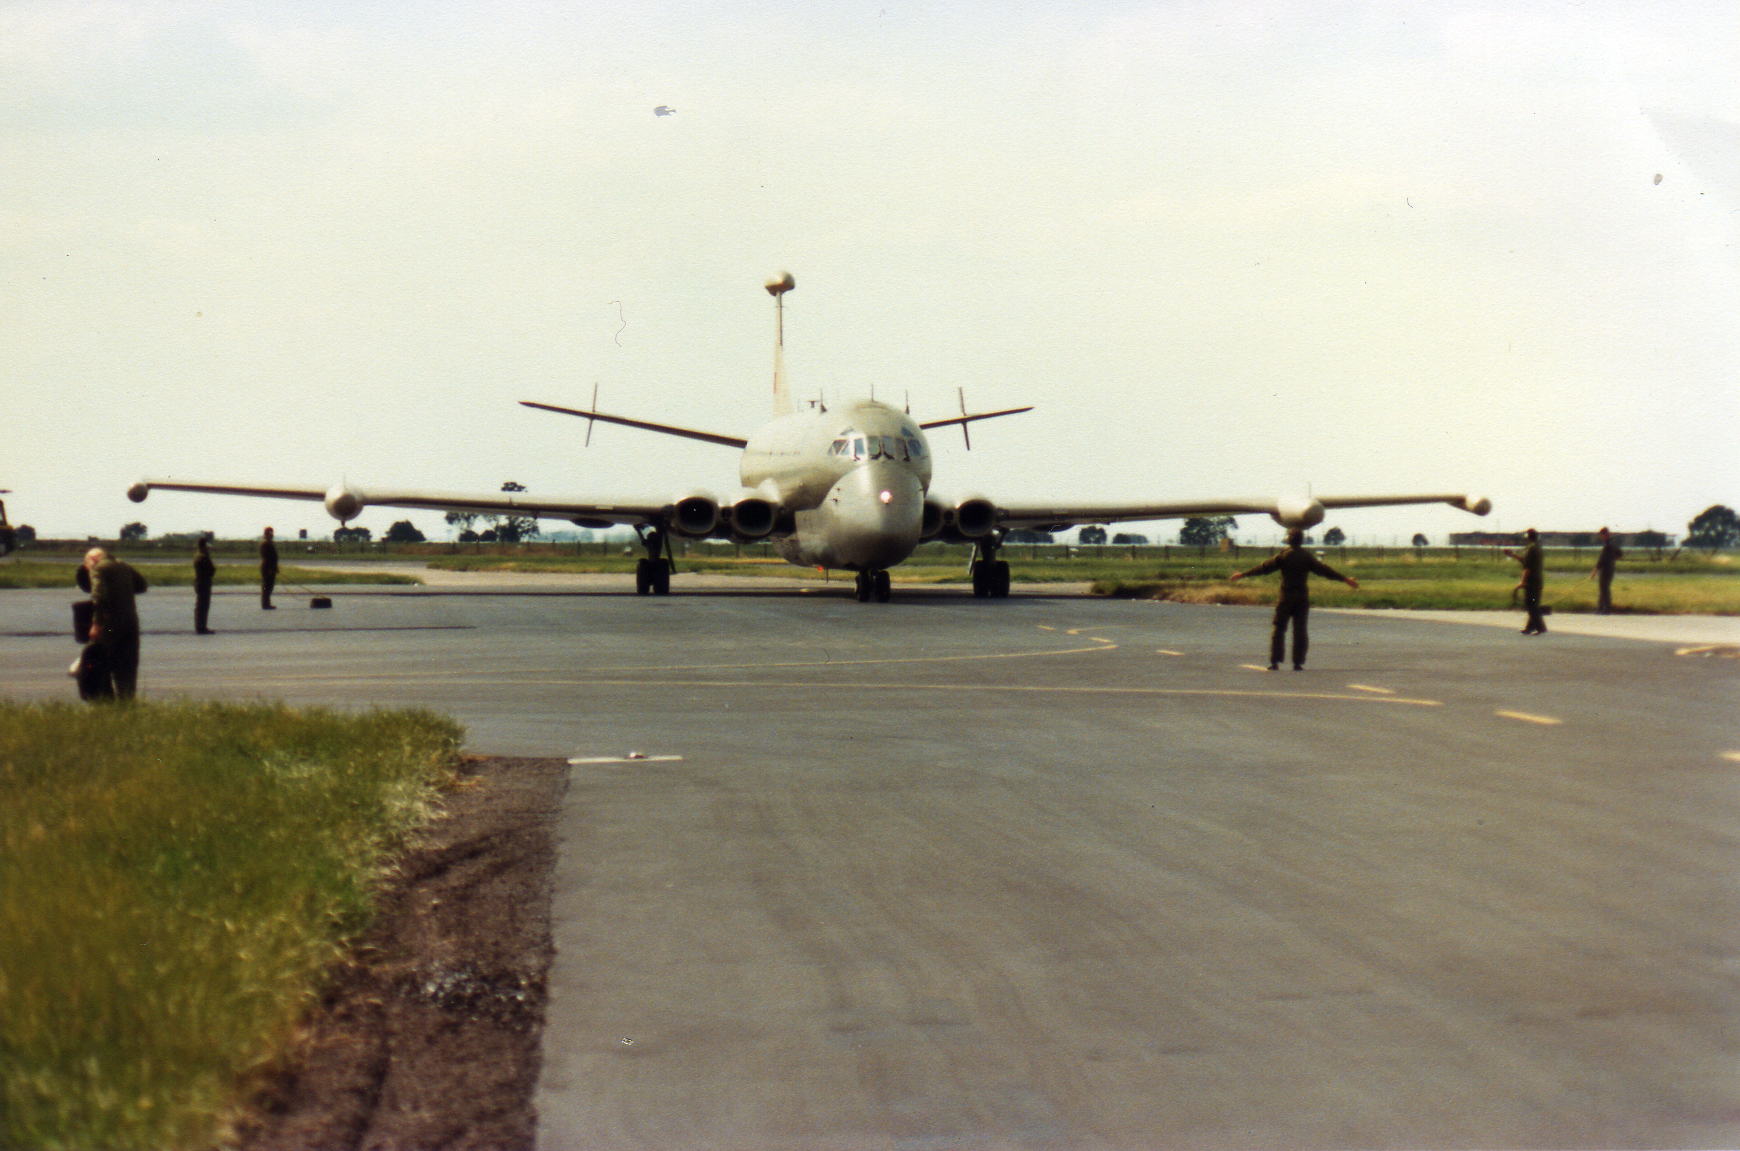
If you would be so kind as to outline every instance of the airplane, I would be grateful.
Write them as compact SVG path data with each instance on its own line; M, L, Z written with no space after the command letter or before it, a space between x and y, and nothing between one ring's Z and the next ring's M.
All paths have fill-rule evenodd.
M0 499L0 557L8 554L16 548L17 540L16 531L6 517L4 501ZM0 495L10 494L10 490L0 488Z
M1266 514L1285 527L1312 528L1332 509L1446 503L1479 516L1490 512L1491 500L1462 494L1331 496L1132 503L1001 503L979 495L952 501L932 493L932 452L925 432L958 426L970 451L970 424L1030 411L1031 407L969 413L961 395L961 415L925 421L873 398L830 408L820 402L796 405L784 369L783 304L796 282L788 272L764 285L776 304L772 421L744 437L625 417L591 408L522 401L522 406L586 419L588 444L594 423L602 422L739 449L741 493L725 501L703 490L680 491L673 497L611 503L513 493L474 494L392 489L362 489L343 483L324 488L142 479L129 487L128 498L141 503L154 490L321 501L332 517L346 524L371 506L557 519L592 529L626 524L636 530L647 555L636 564L637 594L669 594L673 567L672 536L772 542L780 557L798 566L854 572L858 602L888 602L892 595L889 570L908 558L922 542L938 540L970 545L972 593L979 598L1006 598L1012 585L1009 563L997 556L1010 530L1060 531L1073 526L1215 515Z

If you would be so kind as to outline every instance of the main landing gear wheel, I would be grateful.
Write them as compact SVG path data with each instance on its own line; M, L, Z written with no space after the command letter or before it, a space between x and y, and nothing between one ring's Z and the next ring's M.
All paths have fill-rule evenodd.
M636 593L640 595L654 594L669 595L671 570L669 561L663 558L655 559L644 558L636 562Z
M978 598L1004 598L1010 594L1011 578L1009 562L1000 560L977 560L973 563L971 576L974 596Z
M885 570L858 572L854 583L858 602L871 602L888 603L891 598L891 578L889 572Z

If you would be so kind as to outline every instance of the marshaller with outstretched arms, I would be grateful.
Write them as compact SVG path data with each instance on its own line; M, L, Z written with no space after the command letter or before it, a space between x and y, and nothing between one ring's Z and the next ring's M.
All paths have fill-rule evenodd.
M192 482L171 478L138 480L127 496L138 503L155 490L321 501L333 518L349 523L370 506L559 519L592 529L624 524L637 530L647 554L637 567L637 590L643 594L669 592L672 536L770 542L792 564L855 572L858 600L885 602L890 598L889 572L926 540L973 544L972 581L975 596L994 599L1010 593L1010 565L997 554L1011 529L1059 530L1081 524L1262 513L1288 528L1316 526L1330 509L1444 503L1484 516L1491 501L1462 494L1420 494L1178 502L1010 504L980 496L952 499L933 493L929 429L960 426L965 437L972 422L1029 411L1028 407L973 413L961 402L961 415L923 422L885 403L865 399L834 408L794 405L783 368L783 297L796 283L786 274L766 285L777 306L772 421L746 438L635 419L596 410L522 401L525 406L587 419L623 426L740 449L740 493L726 498L695 488L668 497L612 503L511 493L473 494L336 485L329 488Z

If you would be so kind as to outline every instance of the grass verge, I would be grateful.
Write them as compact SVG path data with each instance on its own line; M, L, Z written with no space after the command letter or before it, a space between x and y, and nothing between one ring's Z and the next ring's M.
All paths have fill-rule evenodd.
M1320 554L1334 568L1361 581L1358 592L1332 581L1312 579L1312 602L1320 607L1432 610L1505 610L1516 606L1511 595L1520 571L1515 561L1477 557L1419 559L1393 553L1383 555L1325 548ZM1723 558L1683 556L1677 559L1643 562L1623 567L1613 587L1616 610L1622 614L1740 614L1740 570ZM1271 604L1278 594L1273 575L1231 585L1225 577L1233 570L1254 566L1258 557L1246 556L1233 563L1176 562L1154 569L1151 575L1131 574L1094 580L1096 594L1200 603ZM1586 578L1590 565L1558 556L1547 563L1543 601L1559 612L1589 613L1597 607L1597 585Z
M1254 566L1272 552L1244 547L1234 554L1183 548L1127 547L1081 548L1072 555L1058 548L1013 545L1004 550L1016 582L1027 584L1059 582L1089 583L1096 594L1202 603L1271 604L1277 594L1272 577L1231 585L1228 574ZM1520 567L1489 549L1367 549L1319 548L1326 563L1362 581L1359 593L1327 581L1314 581L1313 601L1325 606L1442 610L1503 610L1512 606L1511 593ZM1684 552L1672 557L1626 560L1613 587L1618 611L1644 614L1740 614L1740 567L1731 556ZM457 555L430 558L430 568L508 572L633 572L634 557ZM1546 601L1562 612L1594 611L1597 585L1586 578L1594 561L1594 550L1563 549L1547 552ZM967 583L970 548L927 543L891 573L900 585ZM821 578L819 573L760 555L711 555L699 552L678 557L679 572L722 572L750 576Z
M74 574L79 562L77 558L66 561L42 560L13 560L0 565L0 589L49 588L74 588ZM414 574L373 571L345 571L288 566L280 569L278 585L295 584L309 585L380 584L418 585L424 582ZM191 586L193 581L191 563L134 563L153 587ZM214 584L218 586L258 585L260 577L257 564L220 564L216 568Z
M0 1027L0 1145L9 1148L166 1148L210 1146L222 1137L254 1075L282 1056L326 971L368 919L372 892L393 846L431 814L436 789L450 774L463 733L450 720L425 712L336 713L263 704L151 703L97 706L3 704L0 711Z

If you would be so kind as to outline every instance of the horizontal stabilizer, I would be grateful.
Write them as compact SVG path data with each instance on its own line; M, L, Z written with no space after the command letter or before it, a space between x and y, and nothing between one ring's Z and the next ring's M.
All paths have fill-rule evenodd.
M974 413L938 420L922 422L919 426L926 430L947 426L962 425L981 420L1022 413L1033 410L1032 405L1018 408L990 412Z

